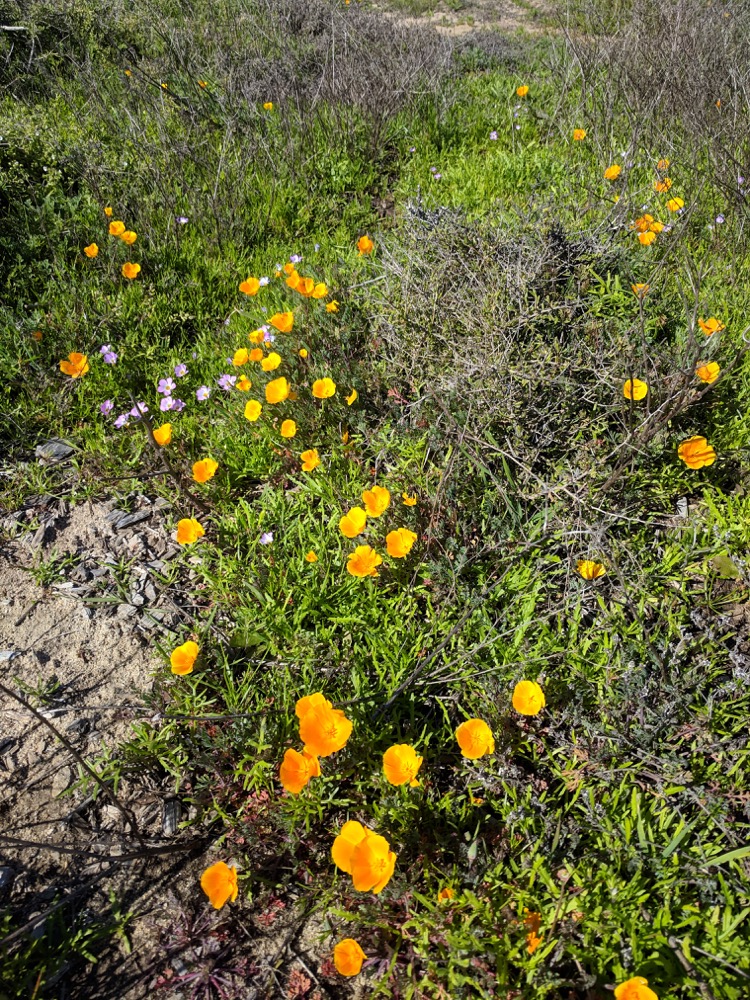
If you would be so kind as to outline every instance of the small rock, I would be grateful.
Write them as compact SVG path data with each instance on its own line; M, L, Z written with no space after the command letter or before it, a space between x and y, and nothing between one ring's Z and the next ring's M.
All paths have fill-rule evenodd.
M35 450L35 455L41 464L51 464L62 461L70 456L75 451L75 447L68 442L62 439L53 439L37 446Z
M156 600L156 590L151 582L147 582L144 589L144 593L146 598L150 601Z
M90 571L92 579L99 579L104 576L109 572L108 568L101 566L99 566Z
M129 618L137 613L137 608L130 604L118 604L116 615L121 618Z
M116 829L122 825L123 819L121 812L113 804L106 804L101 807L101 829Z
M76 738L81 738L89 733L91 726L90 722L87 718L82 718L75 721L66 728L67 733Z
M141 510L129 514L125 513L118 519L114 526L117 530L122 530L127 527L137 524L151 517L151 510Z
M0 662L8 662L20 655L20 651L13 649L6 649L4 650L0 650Z
M175 798L165 799L163 807L162 829L165 836L173 836L177 831L179 823L181 819L182 808L179 800Z
M150 561L145 565L156 572L162 572L165 565L163 561L158 559Z
M135 593L130 596L130 602L137 607L141 607L145 604L145 600L144 596L138 593Z

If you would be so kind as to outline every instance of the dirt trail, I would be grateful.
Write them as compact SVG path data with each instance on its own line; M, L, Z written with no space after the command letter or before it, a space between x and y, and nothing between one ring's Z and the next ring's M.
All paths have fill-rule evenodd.
M439 33L449 37L459 37L477 30L488 30L511 33L521 30L534 34L553 33L556 29L551 26L553 10L552 4L544 0L466 0L460 4L436 3L433 10L420 14L403 13L403 8L397 11L385 4L377 5L382 9L398 19L403 24L429 24Z

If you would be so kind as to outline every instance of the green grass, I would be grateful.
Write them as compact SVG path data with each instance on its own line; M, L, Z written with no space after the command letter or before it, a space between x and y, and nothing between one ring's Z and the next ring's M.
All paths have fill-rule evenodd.
M308 86L328 51L291 20L266 21L259 5L232 0L188 23L180 4L153 7L173 35L117 15L106 43L86 33L99 15L82 2L65 11L71 36L95 57L73 76L52 54L72 44L48 7L37 14L48 66L3 104L3 286L10 302L0 320L4 440L16 460L42 439L65 434L78 445L73 473L15 466L5 502L66 487L79 499L119 489L169 462L183 487L165 477L143 480L173 503L174 520L197 515L207 535L179 559L195 571L193 620L157 641L164 660L151 695L159 723L139 722L125 745L99 762L105 777L165 776L240 869L240 913L257 913L279 896L330 917L377 961L367 976L372 995L569 997L645 975L661 1000L742 999L748 980L747 654L736 612L748 599L747 409L750 380L743 339L749 261L741 211L730 212L710 158L679 162L689 137L676 122L669 151L688 211L672 218L653 189L658 133L633 149L626 113L598 103L558 38L524 43L513 57L479 39L386 109L356 87L319 100ZM286 748L299 745L295 702L320 690L354 721L353 737L298 797L281 793L277 768ZM332 840L350 817L386 836L398 855L395 877L380 896L358 893L329 860ZM237 82L246 65L231 28L233 14L256 18L269 65L283 48L308 72L300 94L276 92L269 77L245 94ZM226 362L272 312L295 309L294 330L276 337L283 365L273 373ZM338 532L338 520L375 481L391 490L391 508L352 543ZM382 775L382 752L404 741L425 757L419 787L393 788ZM483 718L496 736L496 754L472 763L461 758L453 733L460 721ZM299 253L301 273L326 282L337 313L288 289L274 270ZM157 454L138 420L117 432L111 422L141 399L154 423L173 421L173 442ZM540 681L548 704L539 717L524 719L511 706L512 687L523 678ZM691 471L676 456L678 442L700 432L718 451L713 466ZM178 382L185 412L161 417L155 387L180 362L190 369ZM346 572L347 557L362 542L384 554L378 578L358 579ZM167 666L170 650L192 636L202 649L193 674L176 678ZM641 247L629 226L645 210L674 226L650 248ZM385 555L385 535L399 526L415 531L417 542L404 561ZM696 394L695 362L718 359L726 375L704 396ZM267 405L263 387L282 373L297 387L298 399ZM369 31L362 12L320 7L338 30ZM139 235L132 249L107 233L106 204ZM621 385L631 375L647 376L650 394L641 405L626 404ZM89 355L90 372L72 381L57 366L71 350ZM601 559L608 574L592 584L575 573L578 558ZM191 464L209 455L220 464L205 486L190 482ZM695 326L697 315L722 317L728 330L708 341ZM540 947L528 953L525 910L540 913ZM52 556L34 570L41 584L58 578L66 566ZM308 385L325 376L338 384L333 399L313 400ZM236 289L248 273L271 280L252 300ZM253 381L247 394L216 386L227 371ZM358 256L355 241L366 230L377 242L373 257ZM633 160L618 184L603 181L603 169ZM298 456L318 449L322 465L305 474ZM629 287L634 280L651 284L641 311ZM242 416L248 397L264 403L257 423ZM126 259L143 265L132 283L119 274ZM280 438L280 420L294 417L297 436ZM118 364L103 364L99 345L112 344ZM584 123L588 141L573 143L571 129ZM385 35L380 53L395 51L398 39ZM93 240L101 250L92 261L81 250ZM205 383L212 398L199 404L194 391ZM193 916L206 904L196 884ZM685 497L690 517L674 516Z

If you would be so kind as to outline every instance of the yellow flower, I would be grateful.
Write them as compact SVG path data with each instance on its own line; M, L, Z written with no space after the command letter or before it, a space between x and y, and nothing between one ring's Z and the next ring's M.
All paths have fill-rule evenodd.
M417 495L411 496L407 492L403 492L402 495L403 504L407 506L415 506L417 502Z
M720 366L715 362L710 362L706 363L699 363L695 371L696 376L704 382L710 384L717 380L720 370Z
M353 724L345 715L342 710L332 708L329 702L313 706L300 717L300 737L304 744L304 748L307 752L316 756L328 756L344 747L351 735Z
M122 265L122 274L126 279L131 280L135 278L140 272L141 268L140 264L136 263L127 262Z
M269 101L263 103L263 109L268 111L273 110L273 102Z
M232 363L235 366L242 366L248 363L249 359L249 354L248 350L244 348L240 348L233 354Z
M349 557L347 563L347 571L352 575L359 578L370 576L379 576L376 567L382 563L382 557L368 545L358 545Z
M648 283L634 283L636 284L631 284L631 288L634 294L637 298L642 299L649 293L650 287Z
M289 311L275 314L267 321L278 330L282 333L288 333L292 331L293 327L294 317L293 312Z
M262 348L253 348L249 353L249 360L252 362L257 362L262 361L264 356Z
M684 207L684 200L679 197L675 197L668 200L666 204L667 209L671 212L676 212Z
M331 378L327 377L326 378L315 380L312 386L312 393L315 398L323 399L332 397L335 393L336 389L336 385Z
M265 333L263 329L257 329L248 334L248 339L251 343L256 345L261 344L264 340Z
M545 696L539 684L533 681L523 680L516 684L512 697L512 703L515 710L521 714L531 716L537 715L546 704Z
M278 368L282 360L279 354L275 352L271 352L266 357L262 359L261 364L263 371L270 372Z
M186 675L192 672L194 665L199 653L199 646L193 641L188 641L183 644L175 648L170 655L171 673L178 675Z
M305 560L309 563L314 563L318 561L318 557L314 551L311 550L306 553Z
M192 476L195 482L202 484L213 478L218 468L218 463L211 458L207 458L194 463L192 467Z
M308 357L308 353L307 349L303 348L301 348L298 353L300 358L305 359Z
M362 235L357 242L357 248L360 255L370 254L374 247L374 243L368 235Z
M315 287L314 279L308 277L300 278L296 286L296 290L302 295L306 297L311 297Z
M449 901L455 897L455 891L450 887L444 887L439 890L437 894L437 899L439 903Z
M604 565L592 560L579 560L576 565L576 569L583 579L591 581L597 579L606 574L606 569Z
M336 300L332 300L326 304L326 311L330 313L334 313L338 311L339 306L339 302Z
M113 213L113 210L111 206L106 206L104 209L104 213L106 217L111 217Z
M158 445L165 446L171 442L172 438L172 427L171 423L166 423L153 430L153 436Z
M351 938L346 938L336 944L334 948L334 964L338 974L348 977L356 976L360 971L366 956L358 942Z
M638 401L642 399L647 395L648 389L647 383L638 379L627 379L623 386L623 393L626 399Z
M133 231L126 230L126 231L122 233L120 238L128 245L132 245L137 239L137 234Z
M249 391L252 386L251 382L244 374L238 378L236 385L237 390L243 392Z
M362 533L366 525L367 516L366 511L359 507L352 507L348 513L340 518L339 525L340 530L346 537L351 539Z
M130 69L126 69L124 72L127 78L128 76L128 78L132 77L132 72Z
M486 754L494 753L495 747L494 738L490 729L486 722L477 718L464 721L454 732L463 756L468 759L477 759Z
M203 527L195 518L182 519L178 522L177 527L176 540L178 544L192 544L205 534Z
M87 257L92 258L96 257L98 255L99 249L96 243L92 243L84 248L84 252Z
M368 831L361 823L355 820L350 820L343 824L340 832L333 841L331 853L335 866L347 874L351 874L352 866L352 855L355 848L366 838Z
M251 399L245 404L244 415L247 420L251 422L257 421L261 414L262 410L262 406L260 402Z
M388 507L390 503L390 492L385 488L376 485L370 490L364 490L361 495L367 515L371 517L379 517Z
M678 448L678 455L690 469L698 469L709 466L716 460L716 453L713 447L709 445L705 437L695 435L681 443Z
M255 296L259 290L260 286L260 283L258 279L254 277L248 277L239 284L239 290L243 293L249 296Z
M574 141L581 141L585 139L587 134L585 129L577 128L573 130L573 137Z
M168 85L166 82L162 82L161 84L161 88L164 90L166 90L168 89Z
M651 231L647 231L638 234L639 241L642 245L647 246L651 244L656 240L656 236L655 232Z
M280 433L283 438L293 438L297 432L297 426L294 420L286 419L281 423Z
M321 282L315 284L314 288L310 296L314 299L319 299L324 297L328 294L328 290L326 284Z
M385 838L370 831L366 831L365 837L354 847L351 857L351 871L353 883L355 890L364 892L371 891L375 894L380 893L392 876L395 870L396 854L390 850L390 845Z
M298 290L301 281L302 281L301 277L294 268L285 281L286 285L293 290Z
M200 884L215 909L220 909L229 901L235 902L238 894L237 875L235 866L229 867L225 862L220 861L206 869L201 876Z
M668 177L664 177L664 178L655 182L653 186L655 191L659 193L666 193L671 188L673 181Z
M197 80L198 84L204 90L207 86L207 82L203 80Z
M84 375L89 371L90 367L87 359L87 355L76 352L71 352L68 356L68 360L61 360L59 363L60 370L64 373L75 379Z
M320 465L320 459L316 449L309 449L299 455L302 461L302 471L309 472L313 471L316 467Z
M670 160L665 158L661 158L657 163L657 169L660 171L664 171L668 169L670 165Z
M711 317L705 321L702 317L698 319L698 324L705 334L706 336L710 336L725 329L725 324L716 318L715 317Z
M657 994L648 987L648 980L642 977L639 976L631 978L617 987L614 991L614 996L615 1000L658 1000Z
M351 406L357 399L358 395L357 390L353 388L350 395L346 399L347 404Z
M516 88L516 93L518 97L523 98L527 95L529 91L529 87L526 85L522 85Z
M388 554L394 558L403 558L407 556L417 538L417 534L406 528L402 527L390 532L386 536L386 543Z
M621 166L617 164L613 164L607 168L604 172L604 178L608 180L615 180L620 176L621 172Z
M109 225L109 231L110 235L118 237L122 235L126 231L126 227L123 221L115 220L117 221L112 221Z
M390 746L383 756L383 771L388 782L397 786L409 783L413 788L420 783L415 779L424 759L410 745L404 744Z
M283 376L271 381L266 385L265 392L266 399L269 404L276 404L284 401L289 397L290 387L286 378Z

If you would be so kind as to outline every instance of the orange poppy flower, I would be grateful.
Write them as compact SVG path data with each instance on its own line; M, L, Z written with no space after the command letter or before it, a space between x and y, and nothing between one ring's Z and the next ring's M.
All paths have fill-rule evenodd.
M468 759L476 759L487 754L495 753L495 742L492 733L486 722L477 718L464 721L454 732L463 756Z
M106 217L111 217L113 213L113 210L111 206L106 206L104 209L104 213Z
M136 263L127 262L122 265L122 274L126 279L131 280L135 278L140 272L141 268L140 264Z
M357 242L357 248L360 255L370 254L374 247L374 242L370 239L368 235L362 235Z
M354 576L360 578L379 575L376 567L382 564L382 557L368 545L361 545L356 547L354 551L349 557L347 563L347 571Z
M706 363L699 363L695 370L696 376L704 382L710 384L717 380L720 370L720 366L715 362L710 362Z
M666 193L671 187L673 182L669 177L665 177L655 182L653 186L655 191L659 193Z
M390 492L386 488L376 485L369 490L364 490L361 495L367 515L371 517L378 517L382 515L389 506L391 497Z
M709 445L705 437L695 435L681 443L678 448L678 455L690 469L698 469L709 466L716 460L716 453L713 447Z
M648 392L648 387L647 383L638 379L627 379L623 386L623 393L625 398L631 400L638 401L644 398Z
M248 277L239 284L239 290L246 295L251 296L255 296L259 290L260 286L260 283L258 279L254 277Z
M417 534L409 529L403 527L388 533L386 537L386 543L388 554L394 558L403 558L407 556L417 538Z
M269 102L264 102L263 107L263 109L269 111L273 109L273 102L267 101Z
M631 284L631 288L635 296L640 299L644 298L648 294L650 287L648 283L634 283L636 284Z
M244 409L244 415L247 420L251 422L257 421L262 411L262 405L257 400L248 400Z
M402 785L408 783L413 787L420 783L415 779L423 761L423 757L417 754L412 746L405 744L399 744L390 747L383 755L383 771L388 782L394 785Z
M351 856L351 872L355 890L364 892L371 891L378 895L390 880L394 872L397 856L390 848L388 841L384 837L367 830L365 837L355 846Z
M290 288L294 290L298 289L301 280L301 277L296 270L291 270L291 272L285 280L286 285Z
M437 894L437 899L439 903L445 902L449 901L455 897L455 891L450 887L444 887L439 890Z
M212 478L218 468L218 463L211 458L207 458L194 463L192 467L192 476L195 482L202 484L206 482Z
M591 581L597 579L606 574L606 569L604 565L598 562L590 560L579 560L576 565L576 569L583 579Z
M698 324L705 334L706 336L710 336L725 329L725 324L715 317L711 317L705 321L702 317L698 319Z
M295 713L298 718L302 719L306 713L314 708L321 706L326 706L332 709L332 704L320 691L307 696L304 696L297 701L295 708Z
M326 378L315 380L312 386L312 393L315 398L320 399L330 398L336 393L336 385L331 378L327 377Z
M280 430L281 436L288 439L294 437L297 432L297 426L294 420L287 419L282 422Z
M302 471L309 472L313 471L316 467L320 465L320 458L316 449L309 449L299 455L302 461Z
M300 348L298 353L300 358L305 359L308 357L308 353L307 349L303 348Z
M280 767L280 780L285 790L296 795L304 788L313 777L320 776L321 772L320 765L317 757L304 750L302 753L290 748L285 753L283 761Z
M176 540L178 544L192 544L205 534L203 527L195 518L183 519L178 521L177 528Z
M577 128L573 130L573 137L574 141L581 141L585 139L587 134L586 130L581 128Z
M360 971L366 956L358 942L351 938L346 938L336 944L334 948L334 964L338 973L347 977L356 976Z
M684 207L684 200L679 197L673 197L666 202L667 209L671 212L676 212Z
M617 164L614 164L605 169L604 174L604 178L608 180L616 180L620 175L622 170L621 166Z
M545 696L540 685L535 681L522 680L516 684L513 692L512 703L515 710L520 714L530 716L536 716L546 704Z
M263 371L268 372L276 370L280 365L282 360L280 355L276 352L272 352L262 359L261 364Z
M648 980L643 977L638 976L631 978L617 987L614 991L615 1000L658 1000L657 994L648 987Z
M108 229L110 235L117 237L121 236L126 230L126 227L123 221L118 220L110 222Z
M359 507L354 507L349 510L347 514L341 517L339 524L340 531L348 538L353 538L361 534L366 525L367 516L366 511Z
M59 363L60 370L72 378L78 378L86 374L90 369L87 358L87 355L76 352L71 352L68 356L68 360L61 360Z
M283 376L271 381L266 385L265 392L266 399L269 404L276 404L284 401L289 397L290 391L290 387L286 378Z
M94 258L98 255L99 249L96 243L93 243L83 248L86 256L90 258Z
M307 277L300 278L296 286L296 290L305 297L311 297L315 287L314 279Z
M165 446L171 442L172 438L172 427L171 423L166 423L153 430L153 436L158 445Z
M638 238L640 243L645 246L651 245L656 239L656 234L652 231L647 231L645 232L638 233Z
M291 311L275 314L267 321L276 329L282 333L289 333L293 329L294 315Z
M200 882L201 887L208 897L211 904L215 909L221 909L229 901L235 902L238 894L238 889L236 868L227 866L225 862L221 861L212 865L203 872Z
M522 85L516 88L516 93L518 97L522 98L526 97L529 91L529 87L526 85Z
M128 245L132 245L136 242L137 238L136 232L127 230L122 233L120 238Z
M331 852L334 863L338 868L348 874L352 872L352 855L356 846L364 840L368 831L362 824L355 820L345 822L333 843Z
M318 561L318 557L314 551L311 550L306 553L305 560L309 563L314 563Z
M657 169L660 171L664 171L668 169L670 165L670 160L665 158L660 158L657 163Z
M330 313L334 313L338 311L339 307L339 302L336 300L332 300L326 304L326 311Z
M248 340L253 344L258 345L263 343L265 335L265 331L261 328L260 328L253 331L248 334Z
M245 375L241 375L238 379L236 383L236 388L238 391L245 392L249 391L252 386L251 382Z
M262 361L264 355L262 349L258 347L259 348L253 348L249 353L249 360L252 362L257 362Z
M347 718L342 710L333 708L328 705L322 704L312 708L303 715L300 721L300 737L303 742L305 750L312 755L325 757L344 748L351 734L353 726L352 722Z
M238 367L247 364L249 360L249 351L245 348L241 348L236 350L232 358L232 365Z
M171 673L178 675L186 675L191 673L199 653L199 646L193 641L188 641L183 644L175 648L170 655Z
M324 297L328 294L328 290L326 285L323 281L315 284L314 288L310 296L314 299L319 299Z
M402 496L403 504L407 506L415 506L417 502L417 495L411 496L407 492L402 492Z

